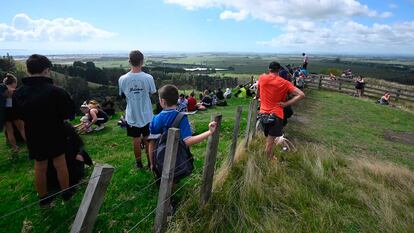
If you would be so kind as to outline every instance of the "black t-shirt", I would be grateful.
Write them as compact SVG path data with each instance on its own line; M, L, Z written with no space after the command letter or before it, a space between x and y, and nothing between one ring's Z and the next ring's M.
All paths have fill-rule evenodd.
M217 91L216 95L219 100L224 100L224 93L220 90L218 91Z
M202 99L202 101L201 101L203 105L207 107L212 105L212 98L208 96L204 96Z

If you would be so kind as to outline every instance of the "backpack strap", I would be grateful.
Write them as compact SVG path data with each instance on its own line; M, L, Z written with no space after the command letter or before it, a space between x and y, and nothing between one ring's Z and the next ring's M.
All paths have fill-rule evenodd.
M173 122L171 126L169 127L179 128L180 124L182 120L185 115L183 112L178 112L178 113Z

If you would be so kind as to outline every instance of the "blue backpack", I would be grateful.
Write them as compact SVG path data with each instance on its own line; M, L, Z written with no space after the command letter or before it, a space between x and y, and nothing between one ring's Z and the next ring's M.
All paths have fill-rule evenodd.
M176 160L174 174L174 182L177 182L183 178L189 176L192 172L194 168L193 164L194 160L189 148L181 138L178 143L178 147ZM155 172L158 178L160 178L162 174L165 154L166 149L167 145L168 129L166 129L156 141L156 149L154 158L155 160ZM181 112L179 112L170 127L179 128L181 122L185 114Z

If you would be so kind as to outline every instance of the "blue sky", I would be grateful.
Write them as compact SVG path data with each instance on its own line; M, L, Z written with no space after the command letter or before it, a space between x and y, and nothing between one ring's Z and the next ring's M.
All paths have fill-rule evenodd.
M121 52L137 49L145 51L176 52L249 52L294 53L305 51L312 53L383 54L397 54L414 55L414 0L385 0L381 1L335 0L166 0L129 0L107 1L90 0L86 1L74 0L69 1L23 0L6 1L0 0L2 11L0 15L0 51L10 50L14 53L28 53L41 51L46 53Z

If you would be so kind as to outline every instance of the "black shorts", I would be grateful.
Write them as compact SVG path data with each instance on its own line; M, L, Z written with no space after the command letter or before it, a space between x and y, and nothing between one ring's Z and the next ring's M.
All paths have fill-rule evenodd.
M142 137L146 137L150 135L149 124L149 123L143 127L140 128L138 127L128 125L127 128L127 136L135 138L138 138L142 136Z
M283 135L283 120L277 117L275 118L276 120L272 123L268 123L264 124L263 122L261 123L262 125L265 136L279 137Z
M5 121L14 121L18 119L18 118L14 110L12 110L14 109L10 107L6 107L5 110Z

